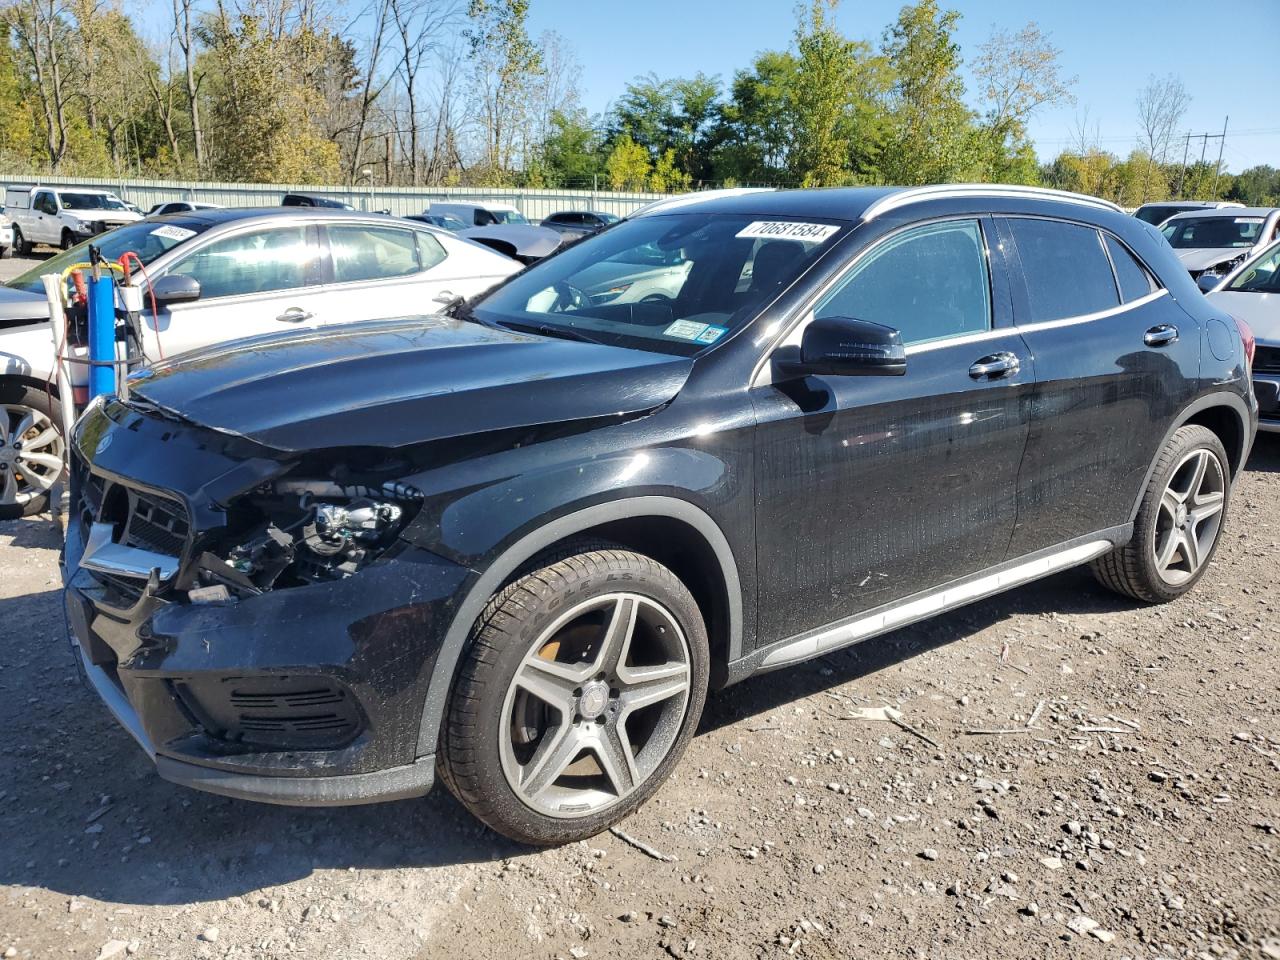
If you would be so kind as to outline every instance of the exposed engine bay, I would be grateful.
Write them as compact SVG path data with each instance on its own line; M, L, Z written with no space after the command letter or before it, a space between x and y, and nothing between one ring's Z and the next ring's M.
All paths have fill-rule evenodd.
M251 596L278 588L350 577L388 551L423 499L421 492L405 484L391 481L380 485L342 484L326 480L281 479L266 485L239 499L228 512L229 526L217 546L202 553L197 562L197 584L188 592L192 602L216 602L236 596Z

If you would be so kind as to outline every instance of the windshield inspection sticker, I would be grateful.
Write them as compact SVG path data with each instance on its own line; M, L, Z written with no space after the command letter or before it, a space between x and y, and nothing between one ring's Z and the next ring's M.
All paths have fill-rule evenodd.
M685 320L678 320L671 324L663 331L664 335L692 341L698 340L708 329L708 325L700 322Z
M150 231L151 235L179 242L183 241L195 235L196 231L191 230L173 225L165 225Z
M818 243L823 242L839 230L838 226L825 224L782 221L754 221L734 235L738 238L786 239Z
M700 343L710 344L715 342L727 332L727 328L707 325L705 329L694 339Z

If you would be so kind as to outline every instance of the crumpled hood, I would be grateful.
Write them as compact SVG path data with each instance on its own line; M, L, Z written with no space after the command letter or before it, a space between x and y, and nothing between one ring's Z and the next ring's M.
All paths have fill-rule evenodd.
M46 321L49 315L48 301L43 294L37 294L3 285L0 285L0 326L13 326L25 321L32 323Z
M1272 345L1280 345L1280 293L1266 293L1235 291L1219 291L1206 295L1211 303L1247 323L1259 341Z
M644 412L671 400L683 386L693 361L663 354L533 335L442 317L419 317L387 321L365 322L252 338L182 355L147 370L130 385L136 395L197 424L242 436L286 452L345 446L399 446L497 430Z
M1199 272L1228 261L1248 255L1251 251L1246 248L1229 248L1175 249L1175 253L1188 271Z

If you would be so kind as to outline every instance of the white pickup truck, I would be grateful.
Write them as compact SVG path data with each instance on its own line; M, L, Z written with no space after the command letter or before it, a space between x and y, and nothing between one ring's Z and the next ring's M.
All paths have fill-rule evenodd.
M143 219L112 192L97 189L29 186L7 187L5 193L4 212L12 222L14 251L20 255L28 254L34 244L46 244L67 249L77 243L118 226Z

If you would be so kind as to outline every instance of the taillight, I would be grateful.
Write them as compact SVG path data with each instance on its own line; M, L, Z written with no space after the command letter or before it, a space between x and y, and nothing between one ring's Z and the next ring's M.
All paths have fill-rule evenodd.
M1250 326L1244 321L1237 317L1232 319L1234 319L1242 340L1243 346L1248 368L1251 374L1256 348L1256 338Z

